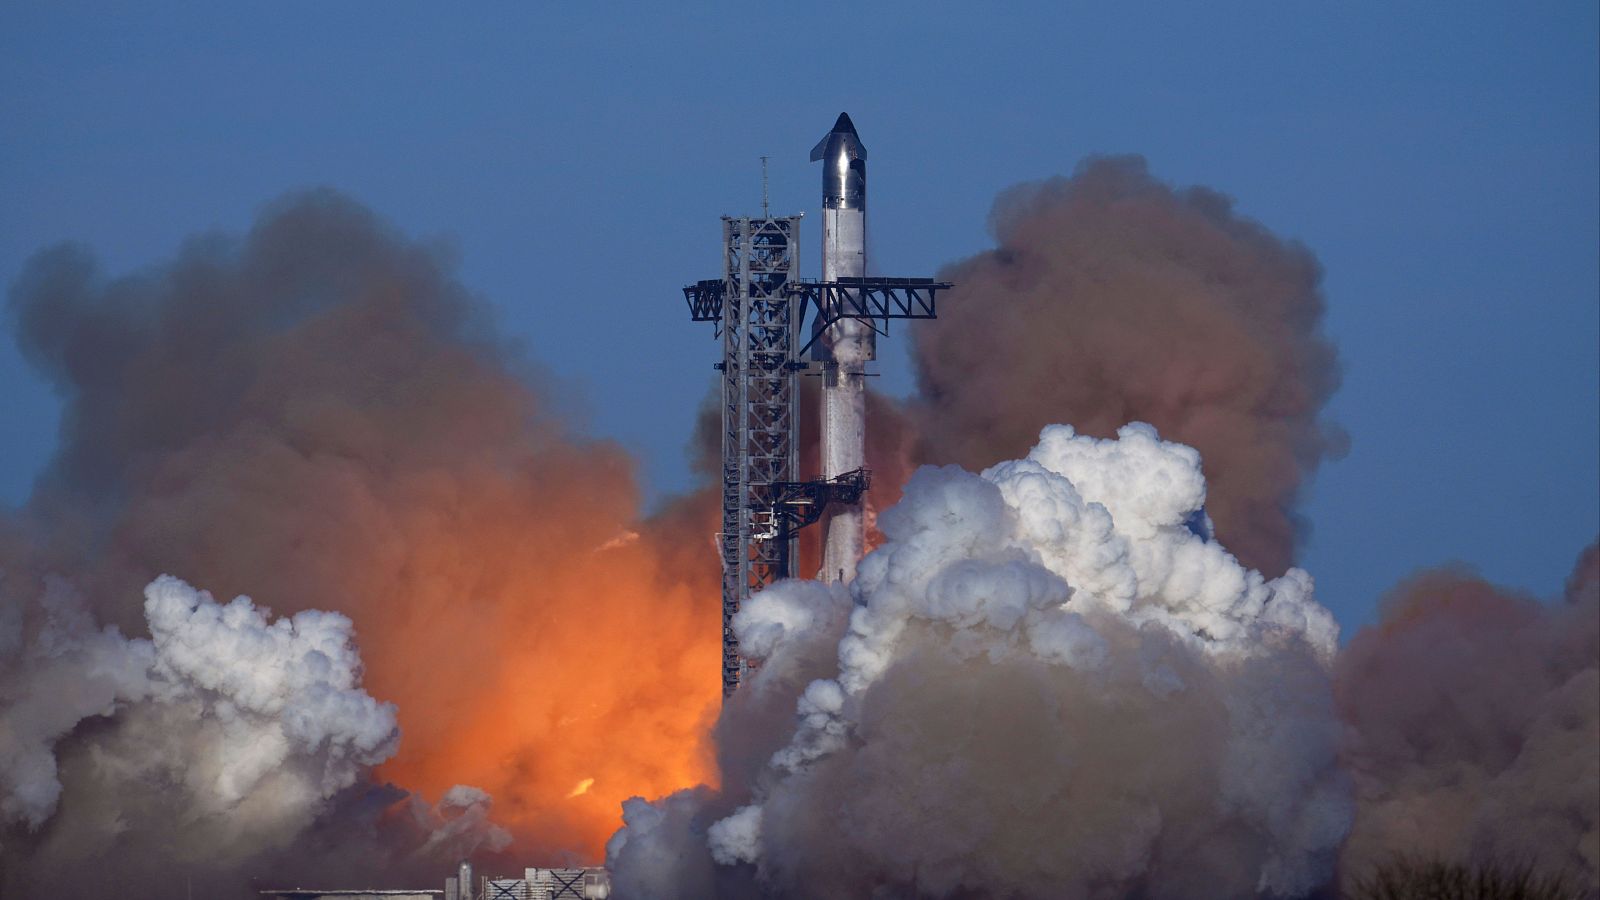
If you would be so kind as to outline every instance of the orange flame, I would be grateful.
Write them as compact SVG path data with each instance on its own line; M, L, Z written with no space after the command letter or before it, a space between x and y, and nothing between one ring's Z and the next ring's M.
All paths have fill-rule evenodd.
M402 731L401 751L377 775L433 799L458 782L484 788L493 796L492 818L512 831L523 849L600 860L605 840L619 826L621 801L636 795L654 797L715 779L709 732L718 708L719 613L715 563L695 536L712 528L643 530L636 520L632 483L613 466L575 458L534 480L498 472L452 473L448 482L412 485L418 502L391 524L398 551L409 554L378 615L357 616L369 690L398 704Z

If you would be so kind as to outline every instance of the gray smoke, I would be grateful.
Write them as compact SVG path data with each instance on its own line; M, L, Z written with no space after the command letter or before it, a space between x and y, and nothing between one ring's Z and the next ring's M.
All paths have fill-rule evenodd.
M36 604L9 607L0 631L0 816L7 827L8 888L39 897L69 887L78 896L99 890L121 896L167 895L184 888L222 892L234 879L220 876L253 863L265 867L273 854L290 848L377 764L393 755L399 736L394 707L364 693L349 618L312 610L276 620L243 596L223 605L175 578L162 576L145 588L143 610L151 638L125 638L113 626L97 627L81 599L63 580L51 579ZM493 826L470 823L481 843ZM429 836L446 841L450 832L441 826Z
M1350 814L1349 782L1336 766L1338 735L1328 672L1338 632L1299 569L1270 580L1244 567L1195 525L1207 495L1194 450L1160 441L1147 426L1129 426L1113 441L1097 441L1062 427L1047 429L1027 459L1001 464L978 476L953 468L919 470L899 504L879 518L887 541L864 560L850 592L805 582L781 584L753 598L735 621L743 646L762 666L721 722L725 785L721 798L680 796L652 810L638 805L611 846L610 862L638 897L698 896L719 870L755 881L771 895L1102 897L1302 896L1328 881ZM786 724L769 713L788 705Z

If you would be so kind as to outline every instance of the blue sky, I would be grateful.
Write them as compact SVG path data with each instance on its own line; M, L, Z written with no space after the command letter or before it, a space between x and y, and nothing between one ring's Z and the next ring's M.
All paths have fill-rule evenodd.
M815 211L819 175L805 154L841 109L850 111L872 153L874 268L915 275L988 247L987 210L997 191L1016 182L1065 173L1089 153L1143 153L1159 178L1228 192L1243 213L1311 246L1327 269L1328 329L1342 351L1346 381L1330 412L1352 435L1351 453L1319 474L1305 509L1314 527L1304 558L1324 600L1349 627L1369 620L1380 593L1415 567L1464 559L1495 580L1552 595L1600 523L1600 17L1590 3L1340 4L742 4L642 5L293 3L104 5L10 2L0 10L0 280L9 285L30 253L62 238L88 242L112 274L166 260L186 236L205 229L243 230L263 204L293 188L331 184L373 207L410 234L436 238L457 253L464 282L491 302L530 355L569 386L586 427L634 449L653 497L688 485L684 447L717 350L708 330L687 321L678 286L716 273L718 215L759 209L761 155L769 154L776 211ZM0 353L0 502L19 503L54 442L59 405L6 341ZM909 390L903 341L884 346L884 388Z

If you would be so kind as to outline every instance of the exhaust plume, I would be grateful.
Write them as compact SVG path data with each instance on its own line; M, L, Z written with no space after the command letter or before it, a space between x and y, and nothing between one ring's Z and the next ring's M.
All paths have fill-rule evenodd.
M1326 641L1316 676L1279 682L1286 703L1314 706L1318 753L1339 745L1343 764L1327 781L1352 785L1330 793L1315 860L1292 877L1248 881L1198 865L1179 876L1161 852L1109 879L1094 862L1019 886L1028 865L996 864L966 827L996 821L973 811L986 800L1000 805L1011 785L987 783L948 803L940 777L993 769L1035 790L1056 760L993 759L979 741L959 741L961 713L978 723L1022 701L976 689L986 681L942 644L875 682L862 699L817 684L839 684L857 629L850 596L796 583L764 592L740 615L742 644L763 666L726 708L716 730L723 790L677 793L656 806L634 799L608 851L628 896L748 896L761 886L778 895L873 886L886 895L1055 894L1055 885L1069 883L1084 896L1304 895L1329 890L1335 846L1346 876L1403 854L1473 860L1528 860L1596 882L1595 808L1600 802L1593 692L1595 551L1589 551L1569 587L1567 607L1549 608L1460 576L1426 576L1400 593L1490 595L1487 604L1391 601L1389 622L1360 636L1339 664L1340 724L1329 724ZM1320 415L1339 378L1334 351L1321 332L1320 270L1309 252L1234 214L1227 199L1205 189L1175 190L1151 179L1138 159L1090 161L1073 177L1015 189L995 206L998 246L943 273L959 285L935 324L915 330L921 393L902 408L878 396L868 453L878 508L893 504L911 459L981 466L1018 451L1038 424L1060 416L1103 436L1134 417L1146 419L1202 451L1207 477L1205 509L1187 524L1204 536L1210 525L1249 567L1284 573L1305 525L1293 513L1300 485L1344 440ZM1148 742L1104 764L1117 784L1173 738L1151 737L1165 726L1203 756L1218 729L1214 717L1176 726L1159 708L1137 707ZM1224 788L1176 764L1181 783L1156 793L1172 801L1165 827L1206 820L1180 804L1204 807ZM1047 712L1081 716L1082 733L1113 741L1130 723L1126 704L1105 722L1094 720L1096 698L1076 696ZM939 746L881 749L896 733L886 722ZM1139 832L1075 808L1065 818L1099 822L1106 834ZM1270 767L1255 767L1263 792L1284 792L1285 779ZM845 741L845 748L808 762L807 731L814 742ZM1515 623L1514 651L1496 642L1489 622ZM1348 844L1332 810L1359 805ZM910 785L872 751L927 774ZM1025 673L992 678L1028 695L1034 682ZM1031 733L1037 722L996 723L993 734ZM1452 719L1449 740L1434 743L1429 723ZM1226 584L1234 577L1219 567L1195 579ZM1233 848L1212 860L1250 860L1252 850ZM1211 641L1215 626L1190 623L1189 632ZM889 814L898 807L920 810L899 822ZM922 808L920 790L942 801Z
M8 836L5 850L23 849L27 863L14 887L29 895L46 895L58 884L138 896L138 885L164 882L176 867L203 860L202 870L242 865L292 841L342 792L394 753L398 732L393 704L380 703L361 689L349 618L313 610L274 620L242 596L225 605L167 575L146 586L142 609L151 638L127 640L113 627L97 628L81 600L64 581L52 579L31 608L12 607L4 628L4 695L0 699L0 818L34 833ZM167 848L173 843L184 848L174 860Z
M108 625L135 636L147 627L130 597L160 573L175 572L224 595L246 594L284 614L331 610L353 621L365 655L365 691L394 705L403 739L373 775L440 803L403 812L422 830L484 806L445 792L464 782L494 797L494 816L530 858L592 860L618 823L621 800L711 780L711 754L705 740L716 700L716 581L701 549L715 524L673 529L640 520L632 462L618 447L574 434L547 383L497 334L484 306L456 282L445 250L402 238L355 203L325 190L289 198L271 207L243 240L216 235L193 239L170 264L109 281L84 250L67 245L35 256L11 293L21 348L66 401L61 447L25 508L7 519L0 545L0 597L13 620L56 578L84 600L92 635ZM19 827L69 835L92 806L67 783L53 816L40 794L5 801L26 813ZM110 715L117 741L166 740L162 729L122 725L134 711L103 691L92 699L94 716ZM166 827L114 806L127 828L93 848L94 855L139 852L137 833ZM50 727L92 758L105 734L99 720L72 714ZM32 867L11 852L24 843L5 837L7 873ZM173 853L192 856L180 836Z
M1176 189L1150 176L1142 157L1090 158L1072 176L1012 187L998 198L990 218L997 246L940 272L956 286L941 303L938 322L913 328L919 395L913 409L920 434L918 461L977 469L1024 453L1041 427L1052 422L1069 422L1082 433L1106 437L1133 420L1151 423L1167 438L1195 447L1204 459L1209 491L1208 507L1221 539L1246 565L1274 576L1290 567L1306 525L1293 513L1300 487L1326 456L1340 452L1344 435L1319 417L1340 379L1335 350L1319 329L1323 311L1320 266L1308 250L1235 213L1228 197L1204 187Z
M772 747L762 706L789 704L790 723L765 760L723 767L723 798L681 794L654 808L634 807L608 851L619 882L639 897L689 896L676 887L753 879L776 896L880 895L1074 897L1299 896L1326 882L1350 815L1349 783L1335 763L1339 735L1328 674L1338 630L1299 569L1272 580L1242 566L1200 525L1206 490L1195 451L1159 440L1148 426L1132 425L1103 442L1061 427L1047 428L1029 456L974 475L953 467L919 469L900 503L879 517L886 541L863 561L849 590L799 582L781 584L753 598L735 622L744 648L764 662L724 716L718 738L724 746Z
M1361 877L1399 852L1420 858L1457 862L1496 861L1517 863L1578 878L1592 891L1600 890L1600 546L1590 545L1580 557L1561 601L1550 604L1492 585L1459 568L1424 572L1403 583L1384 602L1382 622L1357 634L1340 657L1335 692L1351 738L1345 754L1360 802L1342 866L1346 877Z
M1294 561L1298 489L1343 439L1320 415L1339 373L1321 326L1320 270L1308 251L1237 215L1221 194L1160 184L1136 158L1090 160L1072 177L1016 188L995 204L996 247L943 273L958 285L932 326L914 329L920 395L905 404L869 396L875 551L852 586L785 582L748 603L736 622L743 648L762 665L717 716L717 491L701 490L641 520L631 459L573 430L552 380L531 368L455 278L448 251L398 236L357 204L328 191L285 198L244 237L201 236L167 264L108 281L84 249L60 246L33 259L10 295L20 346L66 401L60 448L25 507L0 518L0 892L169 896L180 870L209 896L244 890L249 877L434 881L457 859L592 862L604 840L620 897L877 895L1111 897L1307 896L1396 852L1529 855L1544 866L1596 872L1597 550L1587 551L1562 606L1546 607L1458 572L1419 576L1336 658L1337 630ZM220 604L167 574L247 600ZM702 460L715 460L715 423L701 429Z

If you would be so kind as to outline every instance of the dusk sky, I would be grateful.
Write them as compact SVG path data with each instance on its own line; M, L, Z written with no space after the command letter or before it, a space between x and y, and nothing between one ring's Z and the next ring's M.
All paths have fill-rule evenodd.
M794 4L588 5L167 4L113 8L67 2L0 5L0 281L11 285L30 255L63 239L88 244L111 277L162 264L197 232L243 232L266 203L306 186L332 186L378 211L402 231L453 247L464 283L489 301L534 363L568 388L568 402L589 433L618 439L641 460L644 490L655 500L692 484L685 449L718 352L708 327L689 322L679 287L718 274L718 216L760 211L760 156L769 155L773 210L806 213L804 273L816 275L818 172L805 155L842 109L850 112L872 157L871 267L886 274L926 274L992 246L986 223L996 193L1022 182L1068 173L1092 154L1142 154L1162 181L1211 187L1235 198L1239 212L1312 249L1325 268L1326 328L1341 354L1345 379L1328 412L1350 435L1349 455L1321 468L1302 510L1313 527L1300 561L1347 630L1369 621L1383 592L1416 568L1463 560L1494 581L1552 597L1600 523L1600 16L1590 3L1348 4ZM21 504L55 443L59 402L12 345L10 319L0 353L0 502ZM901 394L913 386L903 336L882 345L882 387Z

